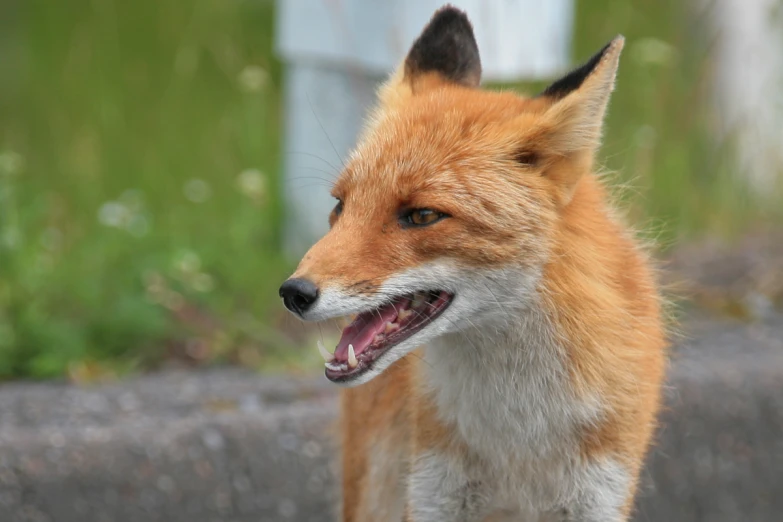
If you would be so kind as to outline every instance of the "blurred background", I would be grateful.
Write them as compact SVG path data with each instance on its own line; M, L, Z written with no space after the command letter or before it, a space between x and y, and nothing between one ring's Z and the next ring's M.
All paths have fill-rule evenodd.
M24 423L29 395L18 381L46 380L60 399L88 400L63 383L77 384L106 402L107 417L127 392L146 405L144 391L157 389L148 372L174 371L175 379L155 396L181 394L191 369L239 367L299 382L321 367L313 336L338 334L302 325L284 312L276 291L325 222L329 181L335 176L376 84L386 72L386 58L366 61L319 55L320 16L361 3L252 0L0 0L0 376L1 384L0 420L15 428L43 425L57 416L45 406ZM543 58L498 66L489 84L535 94L561 71L587 58L619 32L627 38L600 160L634 224L658 245L659 255L676 269L676 283L701 281L687 287L690 298L710 314L706 337L733 321L769 321L783 306L779 241L783 204L783 6L778 0L594 0L552 3L560 7L525 7L551 19L535 49ZM249 382L234 389L198 372L199 383L219 396L206 412L255 412L264 402ZM299 504L268 501L276 517L303 520ZM332 393L283 385L285 402ZM370 11L401 3L416 15L415 2L372 2L346 26L352 28ZM218 436L198 435L209 450L231 438L216 428ZM35 501L28 501L49 519L8 515L8 520L59 520ZM177 488L156 475L152 490L164 496ZM234 513L212 519L240 520L241 501L227 493ZM154 501L138 520L157 520ZM65 488L73 476L64 473L50 488ZM314 117L318 127L297 126L297 119ZM532 15L518 30L529 41ZM228 381L241 381L248 374L232 369ZM411 41L396 42L400 60ZM339 81L349 82L357 90L340 92ZM515 38L506 19L504 38ZM123 378L138 379L126 391ZM0 458L0 506L4 485ZM115 514L105 520L136 520ZM746 346L735 339L726 350ZM160 520L179 520L171 512Z

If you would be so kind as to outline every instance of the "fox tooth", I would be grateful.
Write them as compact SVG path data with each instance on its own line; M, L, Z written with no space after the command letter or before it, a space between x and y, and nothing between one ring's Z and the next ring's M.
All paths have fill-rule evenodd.
M343 369L342 365L333 363L334 362L325 362L325 367L331 370L335 371L339 371Z
M335 358L333 354L327 351L323 344L319 339L317 342L317 346L320 354L324 359L326 363L328 363L332 362Z
M390 322L386 322L385 326L384 333L389 333L399 328L399 326L395 324Z
M352 344L349 344L348 349L348 364L350 368L356 368L358 365L358 361L355 354L354 349Z
M419 292L417 292L414 296L414 298L411 305L412 308L418 308L425 303L426 299L426 298L423 293Z
M406 309L398 312L398 319L401 321L406 319L413 314L413 311L409 310L410 309Z

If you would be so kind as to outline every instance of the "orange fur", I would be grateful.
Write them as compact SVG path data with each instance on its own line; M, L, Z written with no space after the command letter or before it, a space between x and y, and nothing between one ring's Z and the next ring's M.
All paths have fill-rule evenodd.
M661 306L652 267L631 233L616 217L601 183L592 172L593 158L600 141L601 126L623 41L615 39L581 85L562 98L525 98L516 94L484 91L457 83L435 72L397 73L379 93L380 104L332 194L344 203L342 215L332 214L332 229L304 258L294 276L312 280L320 289L339 288L354 295L373 296L391 276L446 259L463 271L510 267L521 272L540 270L542 276L536 286L537 312L552 330L552 344L563 348L546 353L566 369L565 393L575 403L598 404L593 420L573 423L575 467L611 458L629 477L616 520L625 519L630 512L636 481L655 425L667 349L661 321ZM480 454L438 405L425 352L417 351L391 365L386 371L365 385L342 392L344 522L415 518L405 487L417 457L437 454L443 461L484 465ZM430 227L409 230L398 226L400 208L433 208L452 216ZM493 468L500 482L514 482L515 476ZM495 506L486 515L502 518L504 506ZM503 395L513 394L516 389L503 389Z

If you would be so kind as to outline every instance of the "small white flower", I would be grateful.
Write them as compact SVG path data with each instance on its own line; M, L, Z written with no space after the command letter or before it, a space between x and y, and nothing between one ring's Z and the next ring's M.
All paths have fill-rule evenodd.
M122 193L118 200L105 202L98 210L98 220L102 225L113 228L120 228L125 230L135 237L142 237L148 233L150 226L150 222L146 211L142 192L138 190L132 189Z
M257 200L261 199L264 195L266 191L266 181L262 173L257 169L246 169L239 174L237 178L237 184L241 192L252 199Z
M240 73L238 77L238 82L241 89L246 92L255 92L260 90L267 83L268 77L267 71L260 67L253 65L248 65Z
M129 221L131 214L126 206L116 201L110 201L102 204L98 212L98 221L105 226L116 228L122 228Z
M194 178L190 180L184 185L183 190L186 198L192 202L197 203L202 203L206 201L210 198L212 191L208 183L203 180Z

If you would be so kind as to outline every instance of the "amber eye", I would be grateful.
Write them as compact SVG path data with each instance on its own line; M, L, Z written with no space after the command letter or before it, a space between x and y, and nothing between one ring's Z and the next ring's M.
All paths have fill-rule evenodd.
M400 221L403 226L410 227L418 227L427 226L435 223L448 216L447 214L430 209L423 208L425 209L413 209L403 212L400 218Z

